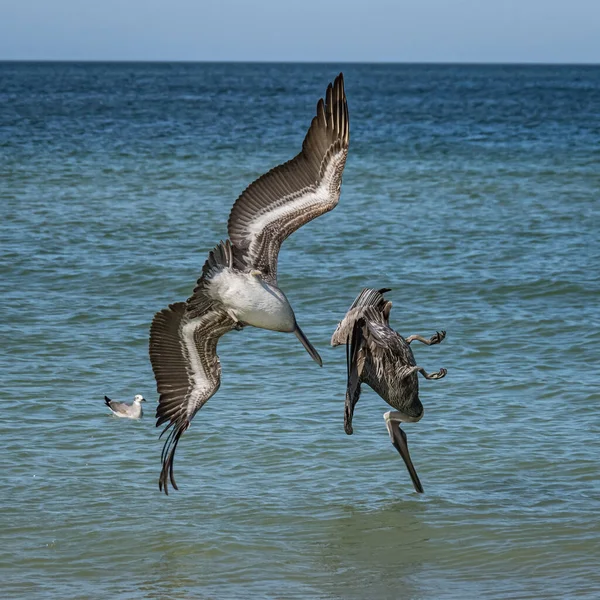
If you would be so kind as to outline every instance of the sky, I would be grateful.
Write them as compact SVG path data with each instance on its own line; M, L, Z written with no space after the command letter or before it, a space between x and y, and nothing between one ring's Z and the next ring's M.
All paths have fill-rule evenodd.
M230 61L388 62L451 62L600 63L600 0L0 0L0 60L149 60Z

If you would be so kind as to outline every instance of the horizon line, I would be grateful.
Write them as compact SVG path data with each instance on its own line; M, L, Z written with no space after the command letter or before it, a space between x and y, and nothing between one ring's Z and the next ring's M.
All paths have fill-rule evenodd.
M344 64L351 65L408 65L431 66L457 65L466 66L586 66L595 67L600 66L600 62L556 62L534 61L406 61L383 60L379 61L359 61L335 60L331 61L277 60L229 60L221 59L213 60L177 59L173 60L167 59L79 59L75 58L69 59L26 58L8 59L0 58L0 63L83 63L100 64L104 63L125 64L251 64L283 64L316 65Z

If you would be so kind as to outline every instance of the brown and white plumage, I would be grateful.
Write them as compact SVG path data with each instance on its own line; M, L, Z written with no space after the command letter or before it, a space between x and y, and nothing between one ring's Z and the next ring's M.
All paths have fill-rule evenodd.
M226 332L248 325L278 331L295 333L313 359L322 366L321 357L297 324L294 312L285 295L277 286L277 262L279 250L284 240L299 227L335 207L339 199L342 173L347 156L349 137L348 108L341 73L327 89L325 101L320 100L300 153L293 159L273 169L251 184L239 197L232 208L228 223L229 240L222 242L211 252L192 296L184 303L176 303L156 314L150 332L150 356L160 398L157 410L157 426L168 423L163 433L170 431L163 449L159 487L168 493L168 480L177 489L173 475L173 459L179 441L195 414L219 388L221 369L216 350L219 338Z
M382 319L387 324L389 321L389 312L391 308L391 302L386 301L384 297L385 293L392 290L385 288L378 290L368 288L364 288L357 297L349 308L346 314L342 320L338 325L331 338L331 345L336 346L344 344L351 338L354 325L357 319L363 316L365 309L369 307L375 308L377 317Z
M252 183L237 199L230 213L228 224L228 235L233 244L236 257L244 267L259 270L266 281L276 284L278 252L283 241L301 226L335 207L339 200L342 177L348 151L349 139L349 118L342 73L328 86L325 100L318 100L316 112L302 146L302 150L296 157L274 168Z
M196 412L220 389L221 367L216 347L221 336L237 327L237 323L206 293L212 278L231 265L232 255L229 245L221 243L210 254L203 268L203 272L192 297L186 302L172 304L155 315L150 332L150 358L160 396L156 412L157 426L168 423L160 436L170 431L163 448L161 459L163 465L159 480L159 488L168 494L168 480L178 490L173 474L174 455L181 436L187 429Z
M445 332L437 333L428 340L419 336L412 336L406 339L389 327L389 317L392 305L383 295L388 289L376 290L364 289L356 299L334 332L331 342L333 346L346 344L347 358L347 385L345 406L344 427L347 434L353 434L352 422L354 409L360 397L362 383L366 383L395 410L384 415L392 442L404 460L416 490L422 492L422 487L409 455L406 434L400 429L399 422L417 422L423 417L423 407L419 398L418 372L428 379L440 379L446 375L446 369L440 369L437 373L429 374L416 364L410 345L411 341L418 340L428 345L440 343L445 338Z

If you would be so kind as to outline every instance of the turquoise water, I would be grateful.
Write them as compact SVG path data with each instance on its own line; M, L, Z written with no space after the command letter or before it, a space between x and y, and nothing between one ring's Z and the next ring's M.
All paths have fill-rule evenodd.
M2 458L0 572L3 597L12 598L456 598L596 598L600 596L600 371L600 67L0 63L0 164L2 309L0 450ZM158 492L161 442L153 418L157 392L147 354L148 327L155 311L190 294L208 250L226 235L226 220L233 201L251 180L297 152L319 96L343 66L350 110L351 142L339 206L288 238L280 256L279 281L294 306L299 322L325 360L320 370L293 336L253 329L227 334L218 346L224 371L221 389L198 414L180 444L175 469L180 490L166 497ZM404 428L426 494L415 495L402 461L390 443L382 416L388 405L367 389L356 408L353 437L343 434L345 354L327 346L334 327L362 286L392 287L392 325L405 335L446 329L448 338L439 346L414 348L418 363L428 370L449 369L445 380L420 383L425 418ZM141 422L120 421L108 415L102 396L130 401L137 392L149 399Z

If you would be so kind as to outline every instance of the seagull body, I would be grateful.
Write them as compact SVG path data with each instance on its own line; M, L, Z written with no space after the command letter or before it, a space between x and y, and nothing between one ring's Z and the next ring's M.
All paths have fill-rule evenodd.
M104 398L106 404L115 416L122 418L138 419L142 417L143 412L141 403L146 401L144 397L139 394L135 396L132 404L128 404L123 402L114 401L106 396Z
M173 474L173 461L177 444L196 413L219 388L221 375L217 346L220 337L229 331L249 326L295 334L313 359L322 366L321 357L299 327L293 310L283 291L277 286L277 265L279 249L286 238L303 225L334 208L339 200L342 176L349 145L349 119L342 74L327 89L325 100L320 100L299 154L263 175L249 186L234 203L228 221L228 239L219 243L209 254L192 296L184 303L175 303L155 314L150 333L150 357L160 397L156 413L158 426L167 424L161 435L170 430L163 448L159 488L168 494L168 480L177 489Z
M344 427L348 435L353 434L352 421L354 409L360 397L362 383L366 383L395 410L386 412L384 417L392 443L404 460L416 491L422 493L423 489L409 454L406 434L400 427L400 422L417 422L422 418L424 411L419 397L418 372L428 379L440 379L446 375L447 370L441 369L436 373L429 374L416 363L410 346L411 342L417 340L427 345L439 344L445 337L445 332L437 333L429 339L418 336L411 336L406 339L389 327L389 319L392 303L382 296L390 289L376 290L365 288L356 299L336 329L331 340L331 346L346 344L347 352L347 389L346 393Z

